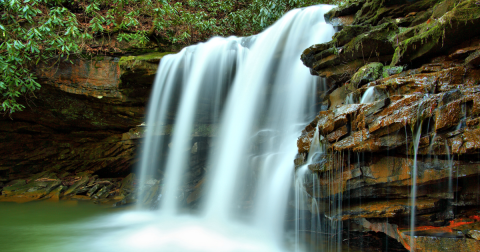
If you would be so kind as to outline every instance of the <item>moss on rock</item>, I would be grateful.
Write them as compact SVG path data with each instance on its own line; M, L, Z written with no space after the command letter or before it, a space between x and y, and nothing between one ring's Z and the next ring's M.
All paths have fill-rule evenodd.
M144 63L158 64L163 57L169 54L173 54L176 52L152 52L154 53L143 54L145 55L131 56L127 56L121 57L118 63L122 70L130 69L133 69L137 67L138 67Z
M412 28L414 31L414 36L404 36L404 34L399 34L399 37L406 37L404 41L399 41L393 58L391 64L393 66L402 64L426 56L443 51L465 40L480 35L480 29L477 28L480 24L480 6L477 5L475 0L469 0L458 3L452 10L445 12L440 18L436 19L433 17L451 7L445 3L445 8L441 3L430 19L426 22Z
M383 73L383 64L378 62L374 62L366 65L360 68L353 76L348 87L349 91L354 91L359 87L364 84L374 81L382 77Z
M393 67L389 66L385 66L383 69L382 76L384 78L386 78L393 75L401 73L403 71L403 67L401 66L397 66Z

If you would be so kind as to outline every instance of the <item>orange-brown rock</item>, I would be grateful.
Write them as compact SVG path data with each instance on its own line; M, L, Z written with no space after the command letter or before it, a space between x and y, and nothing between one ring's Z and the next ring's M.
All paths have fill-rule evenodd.
M317 115L316 124L327 150L323 157L308 166L315 178L306 180L305 189L311 197L307 203L318 207L302 207L313 214L322 213L330 219L343 220L345 231L346 222L361 226L364 232L382 232L398 241L405 248L412 251L480 251L480 226L473 224L480 219L471 215L480 213L480 168L480 56L480 30L473 28L480 24L480 10L475 1L467 0L458 3L448 0L437 2L422 0L412 2L361 0L330 11L326 16L327 21L335 25L342 25L339 17L355 15L353 23L336 34L331 42L315 45L305 50L301 58L313 75L327 77L330 83L328 108ZM307 160L309 141L313 140L314 127L306 127L302 134L302 160ZM410 238L412 198L415 197L415 236ZM374 61L375 72L367 74L364 66ZM467 226L458 225L463 218L475 219ZM368 91L371 95L367 103L357 104ZM375 41L384 36L383 42ZM296 162L297 167L304 162ZM410 239L414 245L410 248Z
M42 64L36 69L42 87L35 96L26 98L24 111L0 118L0 189L4 198L16 198L20 197L32 199L48 198L58 199L66 196L86 193L95 184L87 185L88 180L74 186L77 177L91 178L93 175L111 179L122 178L131 173L136 161L137 148L142 135L138 126L145 120L145 107L159 62L165 53L154 53L142 56L110 57L99 57L91 59L74 59L72 63L62 62L54 65ZM41 181L36 180L36 174L45 174ZM23 185L10 183L25 180Z

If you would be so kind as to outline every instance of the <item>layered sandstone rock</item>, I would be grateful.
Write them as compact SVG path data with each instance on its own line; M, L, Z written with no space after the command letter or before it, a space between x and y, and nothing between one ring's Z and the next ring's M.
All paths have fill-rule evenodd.
M26 97L24 111L0 117L0 188L3 200L28 198L33 199L68 197L79 195L99 199L116 197L117 202L132 191L117 193L121 188L121 179L131 173L136 161L135 157L139 144L141 125L144 121L146 104L159 61L167 53L152 53L144 56L112 57L97 57L90 59L74 59L73 64L66 62L55 64L43 63L36 69L42 87L34 96Z
M312 74L329 78L330 88L323 96L330 107L322 112L305 128L297 143L299 154L295 162L297 168L305 164L315 131L319 132L320 140L328 152L307 167L317 176L306 184L307 191L322 206L331 206L332 202L342 207L317 207L318 211L332 219L360 223L367 231L382 232L395 239L407 249L418 251L447 251L455 247L459 251L477 251L480 247L480 242L476 239L480 194L478 177L480 173L480 113L480 65L477 59L480 45L480 5L474 1L416 1L412 2L361 0L327 13L326 20L354 16L352 23L343 23L344 27L334 36L332 42L312 46L303 52L302 59ZM416 221L414 241L415 247L411 249L410 225L412 185L415 177L417 190L415 205ZM467 232L451 223L467 218L466 223L473 225Z

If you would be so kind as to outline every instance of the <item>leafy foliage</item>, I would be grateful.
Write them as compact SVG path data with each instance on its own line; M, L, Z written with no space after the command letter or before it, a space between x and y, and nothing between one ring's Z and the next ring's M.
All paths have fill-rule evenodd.
M73 55L82 53L107 53L122 52L119 48L138 47L154 47L170 45L185 45L205 40L211 36L244 35L255 34L274 22L290 9L321 3L323 0L278 0L274 1L256 0L178 0L174 1L162 0L0 0L0 95L1 111L10 114L25 108L17 100L22 96L29 98L40 86L32 70L40 62L55 60L68 60ZM100 40L106 42L99 46L94 44Z

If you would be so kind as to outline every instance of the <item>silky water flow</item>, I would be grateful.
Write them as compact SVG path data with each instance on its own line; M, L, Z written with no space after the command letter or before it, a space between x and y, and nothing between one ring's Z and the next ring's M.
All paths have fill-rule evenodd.
M82 224L78 231L82 238L75 237L63 251L112 251L119 252L144 251L209 251L235 251L244 252L293 251L297 248L285 232L285 219L294 173L293 161L297 152L296 141L302 128L315 117L317 110L316 93L324 83L319 77L312 76L300 60L301 51L312 45L329 41L334 33L333 27L325 23L323 15L333 6L321 5L291 11L259 35L243 38L231 37L225 38L215 37L206 42L187 47L177 54L165 56L160 63L149 104L144 142L141 151L137 209L107 216ZM198 148L197 143L192 140L202 127L213 140L209 144L200 197L193 208L185 205L185 187L190 178L189 166L192 153Z

